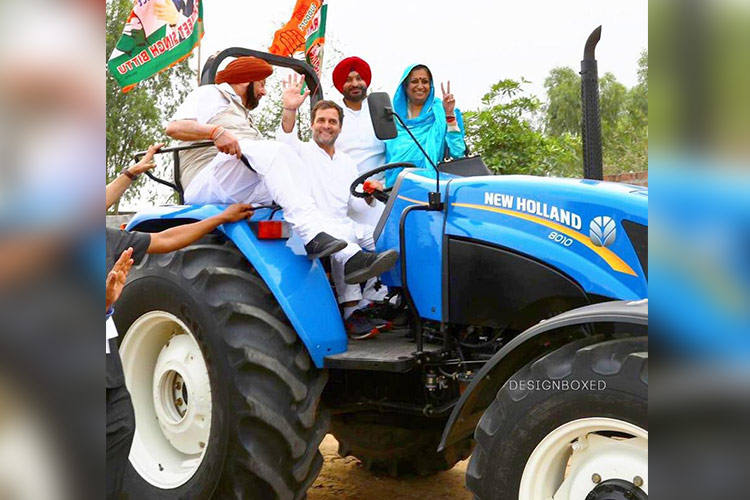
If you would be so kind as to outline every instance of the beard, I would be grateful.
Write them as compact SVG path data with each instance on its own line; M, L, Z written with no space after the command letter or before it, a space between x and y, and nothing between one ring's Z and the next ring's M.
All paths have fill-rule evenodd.
M322 133L317 132L313 131L312 135L315 143L321 146L334 146L336 140L339 134L330 134L324 140Z
M256 98L254 90L254 84L251 82L247 89L246 96L243 103L246 109L251 110L255 109L259 103L259 99Z
M344 99L352 102L356 102L363 101L367 97L366 93L368 89L365 87L355 87L361 91L358 95L352 95L351 92L355 88L350 88L347 92L343 93Z

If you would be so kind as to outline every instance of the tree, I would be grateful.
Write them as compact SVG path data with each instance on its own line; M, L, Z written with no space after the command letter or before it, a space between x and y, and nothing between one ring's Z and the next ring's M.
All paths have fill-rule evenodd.
M638 78L638 84L628 92L626 105L627 111L631 118L636 121L638 125L645 127L648 125L648 52L644 50L641 54L639 61Z
M551 70L549 76L545 79L544 86L547 90L547 102L545 106L545 130L549 135L559 136L565 133L576 135L580 134L581 128L581 104L580 97L581 89L580 76L572 69L568 67L558 67Z
M519 173L537 175L570 176L580 175L580 139L565 132L558 136L546 135L532 124L538 121L543 106L536 96L525 96L522 85L529 82L523 79L519 82L507 79L494 84L489 92L482 99L482 106L479 110L465 112L466 138L469 149L479 153L494 172L504 174L512 174Z
M599 81L601 126L602 130L603 160L605 174L647 169L648 147L648 53L643 51L639 60L639 84L629 90L610 73L604 74ZM580 137L581 131L580 77L573 69L565 67L553 68L545 81L545 87L547 91L547 102L544 108L544 117L545 131L551 137L562 137L566 135Z
M582 118L581 103L581 85L580 76L572 69L568 67L558 67L550 71L550 75L546 78L544 86L547 90L547 103L545 107L545 129L548 134L558 136L564 133L575 135L581 134L581 122ZM624 108L627 89L617 81L615 76L611 73L607 73L599 79L600 105L600 112L603 129L615 127Z
M194 72L190 68L186 60L171 68L142 82L134 89L124 94L111 75L105 69L107 105L106 126L106 176L108 182L118 175L120 171L133 163L132 154L137 151L146 149L150 144L166 140L163 129L163 123L174 111L176 107L193 87ZM107 0L106 9L106 58L110 55L122 32L125 21L133 6L132 0ZM124 195L125 201L142 196L143 179L139 179ZM119 208L119 203L112 208L115 214Z

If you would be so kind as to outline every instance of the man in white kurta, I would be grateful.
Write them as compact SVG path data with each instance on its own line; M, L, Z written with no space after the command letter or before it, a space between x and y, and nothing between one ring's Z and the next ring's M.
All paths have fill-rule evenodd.
M367 94L371 79L371 71L368 63L358 57L348 57L341 61L335 68L333 72L333 79L334 85L343 97L344 124L336 143L337 150L346 153L353 158L356 163L359 174L370 171L385 164L385 143L376 137L370 115L367 99ZM351 210L350 215L355 221L375 226L383 212L385 205L377 202L374 206ZM375 177L382 180L382 174Z
M181 153L181 181L185 189L185 201L192 204L213 204L236 203L266 204L275 201L283 208L286 219L301 238L311 259L339 253L338 258L344 263L347 283L358 283L384 272L384 266L396 261L392 255L364 254L358 245L335 234L340 228L336 221L319 210L305 189L300 189L293 172L301 167L300 159L290 147L277 141L263 140L249 113L265 93L265 78L271 74L272 68L264 61L251 57L242 57L233 61L216 76L217 85L204 85L192 92L178 108L167 127L167 135L186 143L209 139L214 142L214 147L187 150ZM252 170L243 163L243 157L250 163Z
M302 159L303 169L298 176L306 185L318 208L324 213L337 221L341 227L334 233L350 241L356 241L363 249L374 250L373 226L356 222L347 215L353 210L361 211L375 204L373 198L367 201L350 195L350 186L359 175L356 163L350 156L342 152L335 146L341 129L343 112L340 107L331 101L319 101L313 109L312 124L313 141L303 142L299 140L295 124L296 111L307 96L307 92L300 95L301 83L291 77L284 85L283 103L284 109L281 126L277 134L277 140L290 145ZM340 304L345 304L345 317L358 306L363 296L359 285L348 285L343 281L342 260L335 255L332 258L332 273Z
M343 96L344 125L336 143L337 150L347 153L357 164L357 169L360 175L385 164L385 143L376 137L370 116L367 95L371 80L371 70L369 64L359 57L353 56L344 59L335 67L332 77L335 86ZM375 227L384 212L385 204L377 202L373 206L353 207L349 210L349 216L357 222ZM384 300L388 291L385 285L375 289L375 279L366 282L363 294L365 298L375 301ZM383 174L378 174L373 178L383 180Z

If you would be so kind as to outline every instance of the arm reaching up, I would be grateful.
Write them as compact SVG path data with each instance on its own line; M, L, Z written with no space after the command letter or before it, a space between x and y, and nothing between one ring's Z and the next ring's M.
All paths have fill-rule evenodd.
M106 186L106 210L116 203L125 191L135 179L140 174L155 167L153 159L156 152L163 147L164 144L160 143L149 147L145 156L135 165L123 170L115 179Z
M305 89L303 94L302 89L305 78L303 74L300 78L296 75L290 75L286 81L282 81L283 92L282 93L282 103L283 107L282 120L282 128L285 133L289 133L293 131L297 110L304 102L307 97L310 93L309 89Z

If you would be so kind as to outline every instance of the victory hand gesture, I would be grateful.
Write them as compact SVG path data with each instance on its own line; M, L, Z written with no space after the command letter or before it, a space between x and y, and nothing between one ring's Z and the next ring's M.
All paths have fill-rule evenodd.
M282 102L284 110L296 111L302 104L310 93L309 89L305 89L304 93L302 93L302 88L305 79L304 75L290 74L287 80L282 80L282 86L283 90L282 95Z
M447 89L441 81L442 103L447 117L455 116L455 98L451 92L450 85L450 81L447 81Z

